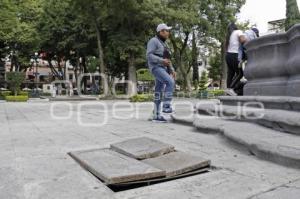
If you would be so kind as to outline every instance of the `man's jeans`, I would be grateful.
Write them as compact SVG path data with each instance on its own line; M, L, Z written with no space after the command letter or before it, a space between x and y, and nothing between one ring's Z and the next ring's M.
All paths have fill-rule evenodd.
M160 116L161 110L161 103L163 100L163 106L166 107L170 107L173 96L174 89L175 85L175 81L174 80L168 72L166 67L162 67L158 66L152 69L152 74L154 75L155 79L155 95L154 104L155 102L154 116Z

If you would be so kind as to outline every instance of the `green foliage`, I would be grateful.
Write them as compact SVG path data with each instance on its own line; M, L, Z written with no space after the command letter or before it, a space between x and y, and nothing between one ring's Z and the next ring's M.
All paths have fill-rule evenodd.
M29 96L25 96L19 95L21 96L6 96L5 99L7 102L27 102L29 98L27 97Z
M138 81L154 81L154 77L153 76L150 72L149 69L143 69L145 68L137 70L137 77Z
M151 94L137 94L130 98L130 102L149 102L154 100L154 96Z
M236 20L236 13L238 13L243 5L245 4L246 0L209 0L210 4L210 7L212 11L208 16L208 20L211 26L210 25L211 28L209 32L209 35L213 38L218 41L219 44L216 44L212 45L212 48L217 49L215 48L221 49L221 62L222 74L221 72L222 83L225 82L226 78L226 71L227 67L225 61L225 55L226 51L225 47L225 43L227 31L227 27L231 22L235 22ZM223 84L220 86L225 87Z
M12 52L15 59L13 61L13 65L17 65L26 68L30 63L30 57L34 52L38 50L39 43L40 39L38 33L37 26L37 22L39 18L41 10L40 7L41 0L28 0L24 1L14 0L2 0L0 3L0 24L1 28L0 33L0 45L1 43L5 46L4 51L2 48L2 53L8 54Z
M214 81L220 81L221 77L222 67L221 69L222 63L222 57L220 51L217 51L217 53L211 56L209 60L209 63L210 67L208 69L208 73L209 71L208 77Z
M197 94L198 96L198 91L193 91L189 92L179 91L180 92L175 92L174 95L175 96L178 98L196 98Z
M17 95L22 96L27 96L28 98L29 94L29 93L25 91L21 91L17 93L19 94Z
M71 0L65 0L63 1L55 0L44 1L43 8L44 11L39 22L40 35L44 37L41 47L43 50L48 52L49 56L48 58L54 58L55 54L57 59L63 56L70 57L70 50L74 51L80 54L86 53L90 44L90 40L95 38L91 29L88 21L86 21L82 14L79 14L76 10Z
M17 0L0 0L0 58L13 51L15 58L15 64L19 64L23 70L30 65L29 61L34 52L46 52L48 62L52 60L59 62L70 60L78 73L89 72L95 72L98 66L106 74L112 83L115 77L128 79L134 82L138 79L149 81L154 80L148 75L136 78L136 69L142 68L145 64L145 53L147 41L155 35L155 29L158 23L164 22L174 27L170 45L174 53L172 61L178 70L178 82L182 83L181 88L189 89L192 79L196 85L198 81L197 62L199 53L204 58L212 48L220 48L219 43L223 43L228 23L234 20L236 14L246 0L209 0L205 1L193 0L120 0L113 1L109 0L27 0L23 1ZM50 66L53 74L61 79L59 75L63 70L63 66L58 65L58 70ZM205 46L205 52L201 52L199 46ZM90 57L97 57L96 61ZM215 70L212 74L219 73ZM191 71L195 72L192 77ZM83 60L82 64L78 60Z
M10 91L1 91L0 94L0 100L4 100L6 96L8 96L12 94L12 92Z
M199 83L199 90L202 91L206 90L207 88L208 80L208 76L206 71L204 70L202 73Z
M286 22L285 27L286 31L290 29L292 26L298 23L300 23L300 15L298 5L296 0L286 0Z
M226 93L225 92L224 90L204 90L200 91L197 95L196 98L203 99L214 99L220 96L222 96Z
M215 97L221 96L225 95L225 91L223 90L209 90L209 94Z
M100 70L97 70L97 69L99 66L99 59L95 58L97 57L90 56L87 58L87 62L88 72L93 73L94 73Z
M20 91L20 87L22 83L25 79L25 73L19 72L7 72L6 75L6 79L9 85L10 89L11 90L13 95L18 95L18 94Z

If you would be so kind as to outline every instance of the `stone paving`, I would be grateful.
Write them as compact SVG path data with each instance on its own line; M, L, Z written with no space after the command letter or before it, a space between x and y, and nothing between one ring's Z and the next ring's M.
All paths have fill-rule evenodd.
M136 107L128 107L124 101L100 101L96 102L70 102L0 103L0 199L55 199L59 198L70 199L96 199L114 198L118 199L167 198L174 199L178 198L241 199L250 199L286 198L293 199L299 198L300 170L289 168L259 159L229 142L219 135L212 135L199 132L192 127L178 124L157 124L148 121L152 107L147 103L139 104L139 111L136 111ZM210 160L215 169L209 173L116 193L112 191L92 175L79 166L68 154L68 152L103 148L109 148L110 144L138 137L149 137L175 146L178 150ZM181 106L177 111L183 111L190 107Z

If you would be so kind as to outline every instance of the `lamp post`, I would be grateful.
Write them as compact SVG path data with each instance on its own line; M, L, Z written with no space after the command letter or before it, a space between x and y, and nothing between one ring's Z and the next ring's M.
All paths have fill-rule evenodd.
M35 88L36 86L35 91L35 95L37 98L39 94L38 87L38 66L39 58L38 60L39 56L38 52L35 52L34 57L35 64L36 68L35 75Z

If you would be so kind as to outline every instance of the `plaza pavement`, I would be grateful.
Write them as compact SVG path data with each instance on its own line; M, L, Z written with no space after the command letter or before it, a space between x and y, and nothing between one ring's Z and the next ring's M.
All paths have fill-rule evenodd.
M186 198L221 199L281 199L285 198L294 199L299 198L300 192L300 170L289 168L259 159L239 147L234 145L218 135L210 135L199 132L192 127L173 123L163 124L152 123L148 121L152 109L151 104L139 104L138 115L135 110L130 110L124 101L98 101L86 102L43 102L21 103L8 103L0 102L0 199L104 199L108 198L127 199L153 198L158 199L182 199ZM179 150L211 160L214 169L208 173L131 190L115 193L78 165L67 153L71 151L109 147L110 144L128 139L144 136L152 138L174 145ZM186 106L178 107L177 112L188 110L188 104L197 102L188 100ZM105 125L99 125L105 121Z

